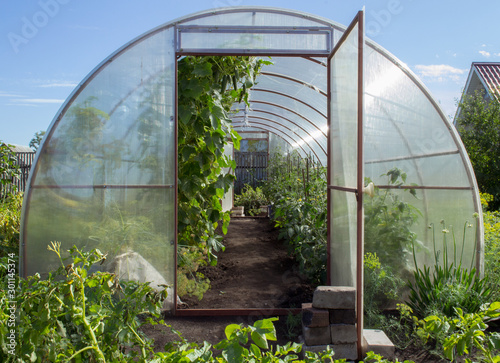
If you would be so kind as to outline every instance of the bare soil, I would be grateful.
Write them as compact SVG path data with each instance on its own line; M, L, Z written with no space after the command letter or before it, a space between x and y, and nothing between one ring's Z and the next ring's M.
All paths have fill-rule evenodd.
M300 308L302 303L312 301L313 288L299 275L296 263L288 254L283 242L278 240L278 230L273 227L268 218L248 217L232 218L227 234L224 239L225 251L219 254L218 266L210 266L202 267L199 271L205 275L211 282L211 289L205 293L201 302L196 298L183 297L183 308L198 309L269 308Z

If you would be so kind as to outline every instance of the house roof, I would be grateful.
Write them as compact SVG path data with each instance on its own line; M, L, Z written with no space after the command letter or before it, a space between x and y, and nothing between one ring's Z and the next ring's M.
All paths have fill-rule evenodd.
M479 77L485 88L492 98L495 97L498 101L499 99L497 94L500 90L500 63L484 63L476 62L471 65L476 71Z
M477 91L481 91L485 92L485 96L490 99L495 99L500 102L500 62L473 62L468 76L460 102L460 105L463 101L465 96L471 96ZM456 123L460 115L461 107L459 106L455 115L453 123L456 125Z
M13 151L17 153L24 152L35 152L28 146L13 144L9 144L12 146L11 149Z

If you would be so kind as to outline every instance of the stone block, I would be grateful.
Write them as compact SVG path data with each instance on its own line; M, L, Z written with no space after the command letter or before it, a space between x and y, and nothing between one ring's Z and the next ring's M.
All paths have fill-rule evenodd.
M303 336L304 340L307 345L325 345L330 343L331 339L330 327L329 325L325 327L319 327L311 328L303 326Z
M329 312L329 316L330 324L356 324L356 313L355 309L330 309Z
M329 347L335 352L333 359L339 359L356 360L358 357L357 346L356 342L351 344L336 344L322 345L312 346L305 344L302 350L303 352L307 351L315 353L321 352L325 350Z
M314 308L327 309L355 309L356 297L356 292L355 288L351 287L337 286L318 286L314 292L312 305Z
M364 352L372 351L383 356L385 359L393 360L395 355L395 347L393 343L389 339L384 332L380 330L368 329L363 329Z
M329 314L328 310L322 309L316 309L312 307L312 303L302 303L302 322L303 326L312 328L317 327L327 327L330 323Z
M332 344L337 344L356 343L358 339L357 338L357 332L356 325L338 324L330 325L331 336L331 340Z

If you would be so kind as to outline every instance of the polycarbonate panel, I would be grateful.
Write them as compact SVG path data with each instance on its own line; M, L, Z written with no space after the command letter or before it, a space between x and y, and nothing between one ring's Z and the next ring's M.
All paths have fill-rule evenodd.
M290 138L291 142L291 147L298 150L298 149L302 150L306 154L314 154L318 158L322 157L322 153L317 151L313 146L314 145L312 142L308 142L309 137L302 134L294 130L278 123L273 123L268 121L257 119L252 118L249 122L254 125L261 125L272 132L281 131L277 134L285 134Z
M233 184L225 194L222 200L222 209L225 213L225 211L229 211L233 208L234 204L234 182ZM234 146L232 142L227 144L224 148L224 155L228 157L230 160L234 160ZM224 168L224 174L230 173L234 175L234 173L230 167Z
M390 160L385 162L374 162L369 160L365 160L365 177L369 177L376 185L384 185L388 183L387 177L382 176L395 167L407 173L407 185L454 187L470 187L468 177L462 157L458 152L451 154L437 155L433 157L430 153L428 156L403 159ZM366 159L374 155L365 155Z
M174 285L175 198L175 70L174 33L172 29L166 29L129 46L112 57L112 61L104 62L83 84L50 128L39 155L31 182L30 198L23 217L26 227L21 239L26 246L21 252L21 262L27 275L37 272L44 274L58 265L53 255L46 247L50 241L61 241L65 250L75 244L79 248L97 248L108 254L108 264L118 263L115 257L122 255L123 263L141 265L136 268L146 273L127 274L122 277L144 281L152 280L154 286L161 284ZM168 308L172 308L173 296L169 296Z
M365 136L366 142L365 154L381 160L398 157L417 156L439 153L457 151L458 147L451 134L449 124L445 122L435 106L423 91L402 69L372 47L367 47L366 66L366 96L365 100L366 116Z
M474 203L470 190L427 190L417 189L415 198L408 191L392 189L388 192L399 200L407 203L418 210L418 217L416 222L411 226L411 230L416 233L417 242L415 246L417 263L421 269L424 264L429 267L434 266L434 245L442 263L444 247L443 238L446 237L446 245L450 264L456 254L456 262L462 261L462 266L469 269L476 266L476 231L478 221L473 214ZM401 245L403 249L407 251L404 271L396 271L402 276L410 276L414 266L412 251L412 245ZM399 250L390 252L388 243L380 246L380 250L370 251L375 252L380 256L384 254L400 254ZM369 196L365 196L365 202L369 202ZM396 228L398 221L394 221L394 227Z
M290 144L286 142L283 138L273 133L269 133L269 148L270 154L276 153L280 153L282 155L286 155L286 154L291 152L292 149Z
M326 93L327 89L326 68L326 58L317 59L313 60L309 58L299 57L272 57L272 59L264 57L263 60L271 60L273 64L263 66L262 72L269 72L281 74L296 78L308 84L309 84ZM259 80L261 76L257 77L257 84L259 84ZM317 61L322 62L319 65Z
M297 119L298 124L310 130L317 129L315 130L321 129L322 126L326 124L326 113L322 110L316 110L303 103L286 96L269 92L251 91L250 103L259 109L269 110L269 106L271 106L271 111L281 115L288 115L284 117L292 120ZM273 105L284 106L286 109L274 106ZM291 118L287 116L292 114L296 115ZM270 103L274 105L266 104Z
M326 158L327 143L326 134L319 129L312 127L311 124L298 124L295 122L282 117L279 117L273 113L271 114L262 110L253 110L248 114L247 119L269 124L270 125L282 125L288 129L290 134L300 137L297 142L298 145L302 145L307 144L308 147L314 150L314 152L322 157ZM238 125L244 122L244 116L240 116L241 112L233 116L234 123Z
M326 141L326 131L327 127L326 122L326 118L322 117L310 120L294 110L294 102L290 99L288 99L289 104L270 104L265 101L255 99L251 99L252 108L247 113L247 117L264 118L270 119L304 134L304 136L312 136L315 138ZM243 110L234 115L236 121L243 122L245 116Z
M300 27L305 26L309 26L313 27L317 26L332 25L316 18L305 16L305 13L295 13L278 9L271 9L257 8L250 10L234 9L224 9L217 11L212 11L208 14L204 14L194 19L188 19L180 23L187 25L205 25L248 26L295 26Z
M331 98L330 102L330 155L329 186L357 188L358 162L358 112L362 112L358 108L358 57L359 53L358 40L359 25L355 24L351 31L344 40L329 61L330 73L329 77ZM330 227L329 231L330 255L330 283L334 286L351 286L356 287L357 255L357 204L356 195L351 192L330 189Z
M64 256L68 256L67 251L74 245L81 249L87 250L97 248L107 255L106 263L95 268L114 272L112 264L126 256L146 260L149 266L143 263L140 267L145 274L142 281L152 281L152 285L165 284L173 286L174 280L174 234L176 229L173 223L175 212L175 188L135 188L107 189L103 188L87 190L79 188L34 188L32 192L27 220L26 254L22 256L24 272L28 275L39 273L45 278L47 272L61 267L56 253L46 250L51 241L61 241ZM168 296L170 303L174 301L172 296Z
M356 287L356 260L357 212L357 201L354 193L347 193L343 191L329 189L331 203L330 216L331 231L330 240L330 281L332 286L347 286Z
M271 132L280 132L277 134L284 134L288 136L291 141L292 139L291 146L294 148L298 148L303 149L306 153L313 152L313 150L309 144L305 142L305 136L299 132L301 130L294 130L283 125L279 123L273 123L265 120L249 118L248 122L252 125L257 126L260 126L267 130Z
M332 58L330 80L332 85L331 92L330 114L331 114L330 133L331 137L330 144L330 154L331 162L330 179L331 185L345 187L356 188L357 184L357 142L358 90L358 28L356 25Z
M147 39L120 56L106 67L92 80L72 103L55 128L39 158L39 167L35 185L117 185L174 184L175 141L173 137L175 128L174 116L174 106L175 60L172 45L172 31L165 31Z
M187 52L193 51L200 52L208 50L212 51L217 50L221 51L228 49L234 50L238 49L245 52L252 50L262 53L270 52L271 53L283 52L290 53L318 52L327 54L329 50L330 40L330 33L323 30L308 30L310 29L297 30L287 27L286 30L270 27L263 30L257 28L246 30L225 29L218 26L211 28L187 28L183 27L179 32L179 50Z
M237 133L244 139L267 139L269 134L270 133L264 132L252 132L242 131Z
M305 102L313 108L317 109L325 114L325 112L327 105L326 92L321 93L319 89L312 89L310 86L277 76L267 75L261 75L258 79L257 89L271 90L285 94ZM255 93L255 90L251 91Z
M280 137L287 142L290 146L291 150L295 150L300 154L298 155L305 156L309 154L301 147L297 147L296 142L293 138L290 137L288 133L275 128L268 125L258 125L250 123L250 128L238 126L234 128L239 132L241 130L246 130L251 129L267 131L270 133L273 133Z
M249 139L245 138L240 141L240 152L268 152L269 147L267 139Z

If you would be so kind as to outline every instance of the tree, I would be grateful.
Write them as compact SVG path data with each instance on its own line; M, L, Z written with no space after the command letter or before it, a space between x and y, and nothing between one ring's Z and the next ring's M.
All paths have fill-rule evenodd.
M34 136L31 140L29 144L29 147L33 149L35 151L37 151L38 147L39 147L44 135L45 135L45 131L37 131Z
M457 129L461 137L470 159L475 172L479 188L481 192L485 192L494 196L493 208L498 209L500 206L500 103L494 98L491 100L485 100L483 92L477 92L473 95L469 96L465 96L459 106L461 109L460 117L457 121Z

